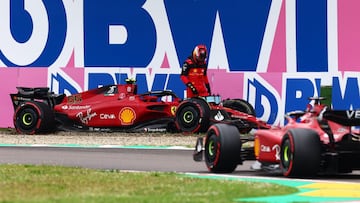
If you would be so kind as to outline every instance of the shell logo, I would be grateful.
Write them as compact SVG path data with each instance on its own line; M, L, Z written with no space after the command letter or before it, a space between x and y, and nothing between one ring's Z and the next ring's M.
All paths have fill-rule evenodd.
M135 112L132 108L128 107L125 107L121 109L119 113L119 118L121 122L122 125L132 125L136 117L136 113Z

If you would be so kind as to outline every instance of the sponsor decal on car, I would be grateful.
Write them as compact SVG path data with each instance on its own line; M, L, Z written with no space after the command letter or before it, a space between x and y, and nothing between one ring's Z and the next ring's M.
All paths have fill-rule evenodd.
M130 86L127 87L127 92L132 92L132 87Z
M134 121L136 118L136 114L134 110L132 108L128 107L125 107L121 109L119 113L119 118L123 126L124 125L132 125Z
M71 95L67 97L68 101L68 104L77 104L82 102L82 99L81 94L74 94L76 95Z
M271 152L270 147L269 146L261 145L260 148L261 152Z
M71 106L67 105L63 105L62 108L64 110L77 110L88 109L92 106L88 105L78 105L74 106L70 105Z
M177 107L176 106L172 106L171 109L171 114L174 115L175 115Z
M114 95L117 91L117 86L111 86L110 88L109 86L109 90L103 95L108 96L114 96Z
M102 113L100 115L100 119L109 120L116 119L116 116L114 114L110 114Z
M97 115L97 113L96 112L92 112L92 109L91 108L89 109L85 112L86 113L80 112L76 115L83 124L88 124L88 123L91 119Z
M261 152L270 153L274 151L275 151L275 158L276 160L280 160L280 146L277 144L273 146L272 147L264 145L260 145L260 150Z
M349 110L347 111L346 112L347 116L350 120L352 118L356 119L360 119L360 110L353 111Z
M220 111L218 111L216 115L214 117L215 120L220 121L224 120L224 117Z
M119 98L120 99L124 99L126 97L125 93L120 93Z
M279 145L277 144L273 146L272 149L273 150L275 150L275 158L276 160L280 160L280 149L281 149Z
M360 142L360 135L354 134L352 134L352 141Z

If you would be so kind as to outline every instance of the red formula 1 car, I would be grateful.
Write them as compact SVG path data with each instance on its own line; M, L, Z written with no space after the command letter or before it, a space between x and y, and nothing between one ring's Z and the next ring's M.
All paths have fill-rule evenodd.
M11 97L14 109L14 125L18 133L27 134L46 133L61 130L67 131L71 130L92 131L124 131L128 132L149 131L197 133L206 132L209 126L216 123L225 123L237 126L240 132L247 132L255 127L267 127L266 123L258 120L255 116L255 112L251 104L241 99L227 99L222 101L220 96L199 97L182 100L171 91L152 91L142 94L137 94L137 85L134 80L127 79L127 84L119 85L110 85L76 94L68 96L61 94L59 95L49 91L49 88L36 88L18 87L18 93L10 95ZM252 125L256 122L256 126Z
M68 96L63 94L59 95L49 91L49 88L30 88L18 87L18 92L11 95L12 102L15 110L14 117L14 125L18 133L27 134L46 133L59 130L104 131L124 131L128 132L145 131L164 129L168 131L176 130L174 119L176 108L181 100L172 91L153 91L142 94L136 94L137 90L137 86L134 81L129 80L127 84L117 85L110 85Z
M321 174L348 173L360 169L360 132L355 126L360 126L360 110L333 110L319 102L324 98L310 98L314 101L314 105L304 111L297 111L286 114L287 124L282 127L273 127L269 129L259 129L250 135L245 135L241 134L236 126L227 124L216 124L210 127L207 132L204 143L200 137L197 141L196 148L194 154L195 161L201 161L204 153L206 165L209 171L217 173L226 173L233 172L237 166L247 160L257 160L255 168L269 170L277 170L287 177L309 177ZM250 141L254 144L244 144Z

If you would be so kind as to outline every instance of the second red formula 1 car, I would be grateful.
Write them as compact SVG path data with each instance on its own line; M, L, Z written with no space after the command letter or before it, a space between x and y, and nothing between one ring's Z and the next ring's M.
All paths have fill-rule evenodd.
M209 171L217 173L226 173L233 172L237 166L247 160L257 160L257 169L272 170L277 170L287 177L311 177L320 174L349 173L360 168L360 133L358 127L360 124L360 110L334 110L319 102L325 98L319 97L310 99L314 101L314 105L304 111L300 111L290 112L285 115L287 122L285 126L281 127L273 127L269 129L257 129L253 134L247 135L241 134L236 126L229 124L215 124L208 129L204 143L200 137L197 142L194 157L195 161L201 161L204 153L206 165ZM246 145L250 141L254 144Z
M249 132L252 128L267 128L271 127L266 123L256 118L256 114L254 109L251 104L246 101L242 99L229 99L221 100L220 96L212 95L213 96L202 97L198 97L187 99L181 102L178 107L176 112L175 123L178 129L183 132L188 132L192 133L201 132L206 132L209 127L215 123L219 123L235 125L241 133L245 133Z

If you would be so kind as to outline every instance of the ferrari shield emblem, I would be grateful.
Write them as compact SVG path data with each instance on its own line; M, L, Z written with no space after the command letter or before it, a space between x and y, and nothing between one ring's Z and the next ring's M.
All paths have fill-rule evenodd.
M172 106L171 109L172 116L173 115L175 115L177 107L176 106Z

